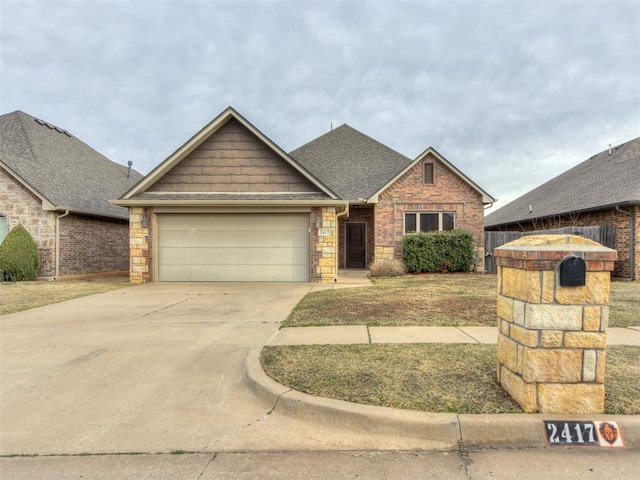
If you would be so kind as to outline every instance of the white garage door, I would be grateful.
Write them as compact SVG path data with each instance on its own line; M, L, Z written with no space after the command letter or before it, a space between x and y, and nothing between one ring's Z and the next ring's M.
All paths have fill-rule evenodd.
M310 255L309 216L297 214L276 214L270 215L236 214L186 215L159 215L158 275L160 281L251 281L304 282L309 281Z

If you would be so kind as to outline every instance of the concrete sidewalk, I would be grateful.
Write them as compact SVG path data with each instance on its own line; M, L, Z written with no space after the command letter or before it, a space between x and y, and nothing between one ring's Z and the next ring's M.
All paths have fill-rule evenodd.
M348 326L306 327L281 328L268 344L272 346L285 345L357 344L410 343L450 343L495 344L497 337L496 327L428 327L412 326L390 327L368 327L364 325ZM640 346L640 327L635 326L627 328L608 328L607 333L607 345L621 345Z

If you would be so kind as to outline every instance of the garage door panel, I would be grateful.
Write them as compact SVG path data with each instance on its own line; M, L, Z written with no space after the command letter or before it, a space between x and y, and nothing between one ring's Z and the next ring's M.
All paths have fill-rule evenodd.
M160 281L309 281L310 256L309 215L255 215L160 215L159 223L158 273Z
M172 265L195 265L199 264L212 265L262 265L289 264L308 265L308 249L302 248L271 249L267 248L244 249L230 248L203 248L191 249L163 248L158 259L163 266Z
M286 248L298 246L308 241L308 231L285 231L281 230L255 231L241 231L237 232L224 230L215 231L172 230L163 232L163 244L168 248L205 248L210 247L219 248L230 247L235 248L241 246L245 248L256 248L263 247Z

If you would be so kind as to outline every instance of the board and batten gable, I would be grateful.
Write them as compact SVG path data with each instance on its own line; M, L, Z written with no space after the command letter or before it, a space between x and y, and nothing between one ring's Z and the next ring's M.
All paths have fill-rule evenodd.
M187 193L204 192L208 193L219 192L317 192L318 188L288 164L237 120L231 119L146 190L150 192L183 192Z

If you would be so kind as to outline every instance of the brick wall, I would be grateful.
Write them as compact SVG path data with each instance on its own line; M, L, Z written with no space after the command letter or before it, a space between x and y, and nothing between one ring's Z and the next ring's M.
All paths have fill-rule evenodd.
M630 219L628 215L621 214L614 209L608 209L599 211L579 213L542 219L536 219L529 222L520 223L513 228L524 232L536 230L577 226L597 226L614 225L614 249L618 251L618 258L613 269L613 277L630 278ZM635 268L634 277L636 281L640 281L640 205L624 209L635 214L635 240L634 244L635 258Z
M378 203L375 208L375 258L402 258L402 242L404 234L404 212L455 212L455 229L460 230L467 230L471 232L478 252L478 260L477 269L484 270L484 211L482 196L440 162L432 155L427 155L423 161L417 164L401 178L380 195ZM430 162L434 164L434 184L423 184L423 162Z
M7 172L0 168L0 215L7 217L7 230L9 231L20 223L32 236L40 254L40 267L38 275L44 277L52 277L55 272L55 219L58 213L43 211L41 200L15 180Z
M60 219L59 276L126 271L129 269L129 226L127 220L110 219L71 214Z

